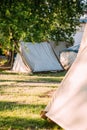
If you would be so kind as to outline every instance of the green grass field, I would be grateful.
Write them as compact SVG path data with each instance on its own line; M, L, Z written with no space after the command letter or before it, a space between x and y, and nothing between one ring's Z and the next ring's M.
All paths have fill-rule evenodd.
M0 130L62 130L62 128L61 128L55 124L49 123L49 122L44 120L40 117L40 113L45 107L50 100L54 91L56 90L64 76L66 72L54 73L45 73L27 74L18 74L5 71L1 71L0 74Z

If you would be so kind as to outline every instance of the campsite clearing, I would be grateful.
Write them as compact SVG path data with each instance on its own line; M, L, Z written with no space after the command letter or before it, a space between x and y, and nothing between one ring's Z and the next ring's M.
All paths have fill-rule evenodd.
M60 127L54 124L52 124L42 119L41 120L40 113L45 107L49 101L53 93L59 85L64 76L66 72L54 73L46 73L28 74L20 74L3 71L4 72L0 72L0 130L62 130Z

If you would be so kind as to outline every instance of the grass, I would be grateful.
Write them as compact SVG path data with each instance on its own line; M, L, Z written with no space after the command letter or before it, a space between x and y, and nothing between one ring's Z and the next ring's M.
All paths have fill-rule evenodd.
M56 90L64 76L66 72L54 73L45 73L27 74L18 74L5 71L1 71L0 74L0 130L61 130L63 129L55 124L50 123L44 120L40 117L40 113L45 107L50 100L54 91Z

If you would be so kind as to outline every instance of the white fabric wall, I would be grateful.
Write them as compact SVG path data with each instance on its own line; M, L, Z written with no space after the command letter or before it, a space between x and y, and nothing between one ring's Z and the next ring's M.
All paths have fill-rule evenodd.
M58 71L63 70L63 69L55 56L51 47L49 43L45 42L39 43L41 44L37 43L33 44L29 42L21 42L21 47L23 56L26 60L27 64L31 67L33 72L48 71Z
M85 25L86 24L82 24L81 26L77 28L77 31L75 35L73 36L74 40L74 45L81 44L81 41L83 36Z
M60 52L68 47L66 47L66 42L59 42L58 45L54 42L51 41L50 44L54 52L58 58L59 60L60 56Z
M31 69L24 64L23 60L20 55L19 53L18 53L15 59L12 70L13 72L17 72L20 73L21 72L26 73L30 73L31 71Z
M71 66L75 59L77 55L77 53L72 51L65 51L66 52L62 52L60 55L60 61L65 70L68 70Z

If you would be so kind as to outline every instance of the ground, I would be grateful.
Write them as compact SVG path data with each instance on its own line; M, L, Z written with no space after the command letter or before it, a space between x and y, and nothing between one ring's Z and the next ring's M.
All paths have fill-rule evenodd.
M63 129L58 126L53 124L51 124L44 120L40 118L40 112L43 110L50 100L54 92L58 87L65 74L65 72L57 73L48 73L30 74L21 74L13 73L10 71L1 71L0 74L0 130L61 130Z

